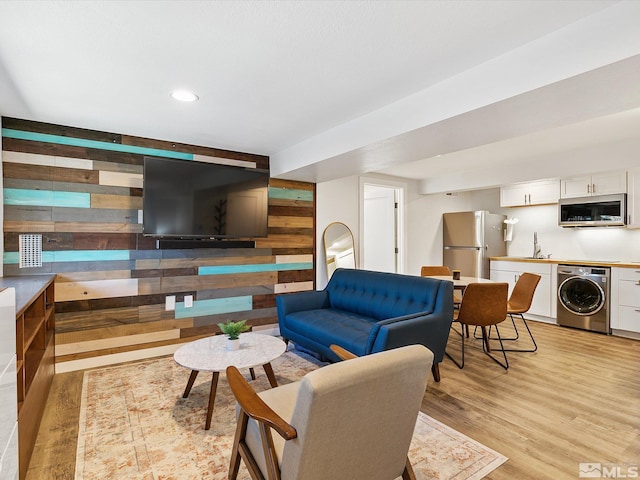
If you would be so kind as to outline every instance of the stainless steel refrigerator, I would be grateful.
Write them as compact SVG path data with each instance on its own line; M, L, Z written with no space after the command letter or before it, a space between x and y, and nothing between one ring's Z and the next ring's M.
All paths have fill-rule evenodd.
M466 212L443 213L443 264L453 270L460 270L462 276L471 276L489 278L490 268L490 257L506 255L506 242L504 241L505 215L492 214L487 211L472 211Z

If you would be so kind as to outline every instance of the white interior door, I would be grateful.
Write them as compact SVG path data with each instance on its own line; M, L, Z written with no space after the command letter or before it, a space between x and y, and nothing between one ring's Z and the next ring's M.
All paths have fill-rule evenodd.
M388 272L398 273L398 206L396 188L383 186L364 184L363 218L363 269Z

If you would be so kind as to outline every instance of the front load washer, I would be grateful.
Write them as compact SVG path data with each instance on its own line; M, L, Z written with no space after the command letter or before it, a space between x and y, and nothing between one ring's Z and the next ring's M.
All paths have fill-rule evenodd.
M609 267L596 266L558 265L557 321L558 325L610 334L610 304L609 299L610 271Z

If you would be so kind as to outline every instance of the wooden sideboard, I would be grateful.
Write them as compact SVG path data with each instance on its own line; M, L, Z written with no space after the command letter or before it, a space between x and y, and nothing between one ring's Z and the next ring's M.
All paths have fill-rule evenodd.
M54 303L55 296L54 285L55 275L35 275L33 276L9 277L0 278L0 288L15 287L16 295L16 362L17 384L18 434L19 469L20 480L25 478L55 370L54 361L55 342L54 337L55 322Z

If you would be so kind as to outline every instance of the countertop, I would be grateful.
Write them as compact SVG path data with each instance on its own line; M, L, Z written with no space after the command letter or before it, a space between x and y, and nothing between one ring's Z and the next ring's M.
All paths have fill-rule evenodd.
M559 259L555 258L547 259L535 259L528 257L518 257L503 256L499 257L490 257L490 260L495 261L527 262L534 263L560 264L575 265L600 266L630 268L640 268L640 262L617 261L607 260L588 260L580 259L576 260L572 259Z
M0 277L0 289L14 287L16 292L16 317L22 314L23 312L33 301L55 278L56 274L47 274L45 275L31 275L8 277Z

